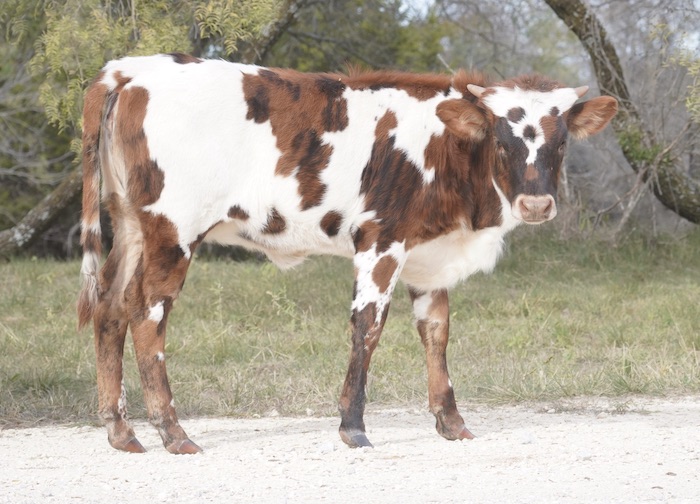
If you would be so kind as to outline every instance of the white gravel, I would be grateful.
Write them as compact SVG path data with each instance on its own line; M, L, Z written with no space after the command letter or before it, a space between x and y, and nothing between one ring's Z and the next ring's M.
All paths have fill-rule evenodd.
M469 428L479 437L472 441L448 442L436 435L430 413L410 409L369 411L365 419L374 449L349 449L338 439L338 418L289 418L277 416L257 419L202 418L183 421L184 428L206 452L192 456L172 456L164 450L154 429L144 422L135 422L137 435L149 452L139 455L117 452L109 447L104 429L89 427L51 427L0 430L0 503L31 503L247 503L480 503L700 502L700 396L667 400L642 398L612 400L589 399L566 403L497 407L461 405Z

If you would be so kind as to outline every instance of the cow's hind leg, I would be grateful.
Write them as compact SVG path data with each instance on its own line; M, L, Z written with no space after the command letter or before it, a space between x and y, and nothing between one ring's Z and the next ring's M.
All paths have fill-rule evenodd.
M172 225L162 217L148 217L144 226L143 254L137 265L134 275L127 288L127 299L131 328L144 397L149 420L157 429L167 450L172 453L185 454L200 452L200 448L190 440L179 424L170 387L168 381L165 362L165 343L167 319L173 303L181 290L190 261L191 254L186 257L176 240Z
M342 440L350 447L372 446L366 435L363 417L365 408L367 375L372 354L378 343L388 311L391 297L400 272L405 260L405 252L403 244L395 243L389 250L381 253L376 253L376 245L368 250L357 253L354 259L356 276L351 320L352 332L352 346L350 362L339 403L341 417L340 434Z
M428 375L429 406L431 411L436 416L436 429L440 435L450 440L465 439L473 439L473 435L466 427L463 419L457 409L453 388L449 378L446 359L446 350L449 333L449 310L448 295L446 290L438 290L427 293L409 289L418 331L425 349Z
M107 428L109 442L116 449L139 453L146 451L136 438L134 432L127 419L126 400L126 393L123 382L123 352L128 323L128 316L124 301L125 280L131 276L127 243L127 223L115 218L115 235L113 247L100 273L100 296L94 312L94 319L97 381L98 389L98 415Z

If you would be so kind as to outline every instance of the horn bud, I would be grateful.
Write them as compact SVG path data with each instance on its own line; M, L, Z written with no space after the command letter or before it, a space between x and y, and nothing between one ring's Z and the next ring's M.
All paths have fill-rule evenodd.
M467 87L468 91L478 98L480 98L483 93L485 90L485 88L474 84L468 84Z
M576 94L579 98L583 97L587 92L589 89L589 87L587 86L582 86L574 89L574 90Z

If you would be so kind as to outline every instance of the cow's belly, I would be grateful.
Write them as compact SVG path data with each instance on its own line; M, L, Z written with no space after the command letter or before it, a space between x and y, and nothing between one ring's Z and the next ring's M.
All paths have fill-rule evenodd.
M488 273L492 271L501 255L503 248L503 237L508 230L501 228L493 227L474 232L469 230L461 229L413 248L410 253L402 273L401 278L406 284L419 289L428 291L451 287L458 282L479 271Z
M238 246L264 253L274 264L283 269L294 267L302 262L310 255L326 254L347 257L352 257L354 250L351 234L347 231L343 230L333 237L327 235L316 225L307 224L296 222L289 222L286 231L279 235L271 235L258 232L252 226L247 226L239 221L231 221L218 224L207 233L205 241Z

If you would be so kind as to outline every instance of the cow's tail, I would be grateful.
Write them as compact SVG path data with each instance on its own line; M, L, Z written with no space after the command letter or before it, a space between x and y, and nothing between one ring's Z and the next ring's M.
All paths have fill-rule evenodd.
M81 227L81 242L83 253L81 270L82 286L77 305L79 330L92 319L99 294L99 286L98 273L102 251L102 234L100 220L100 146L103 114L109 90L107 86L101 83L99 76L88 89L85 95L83 114L82 155L83 181Z

